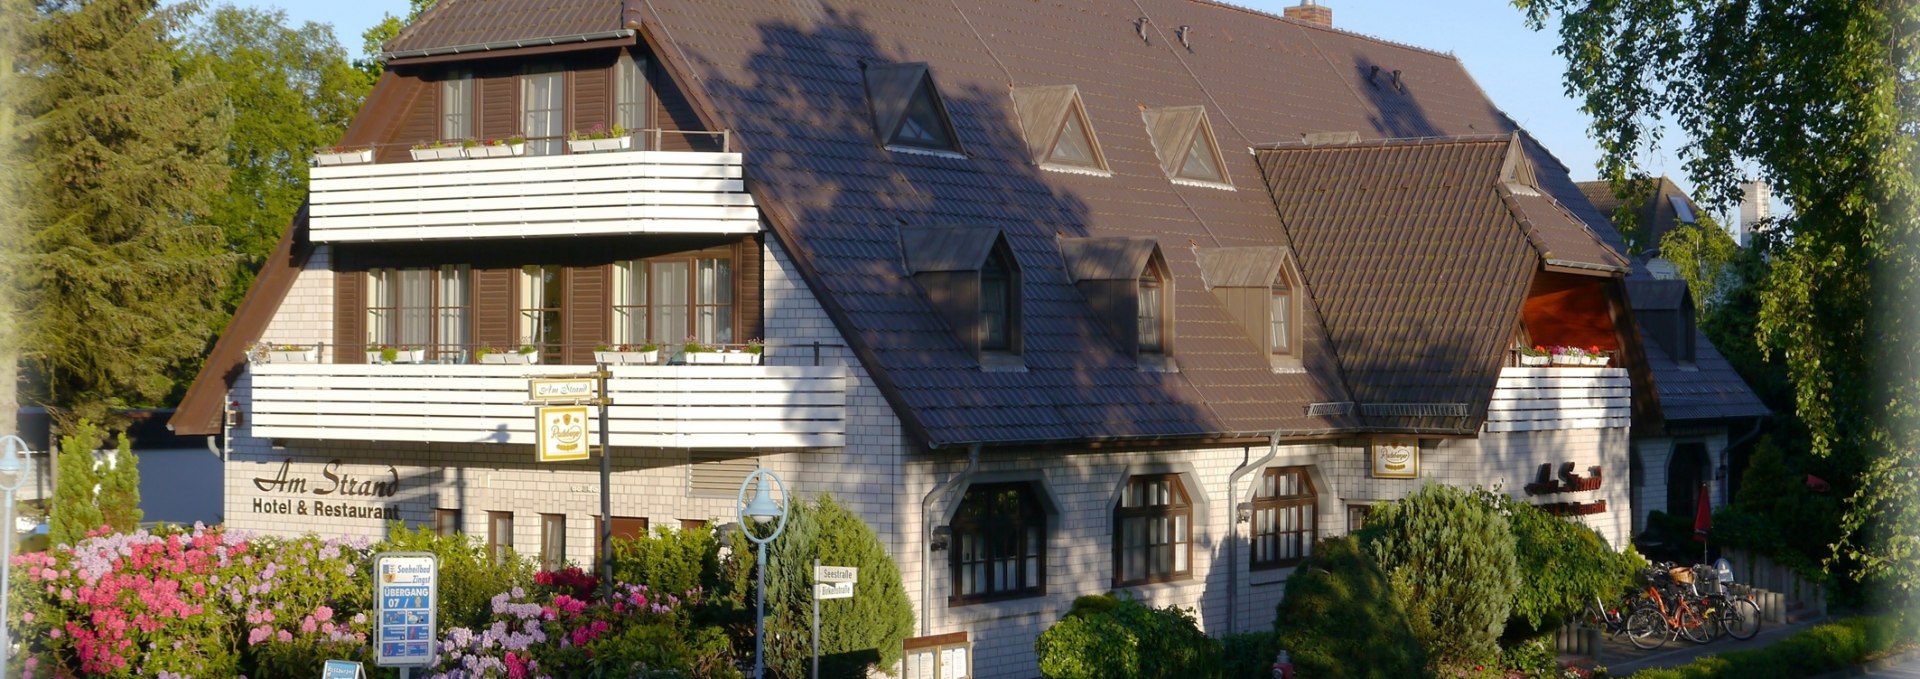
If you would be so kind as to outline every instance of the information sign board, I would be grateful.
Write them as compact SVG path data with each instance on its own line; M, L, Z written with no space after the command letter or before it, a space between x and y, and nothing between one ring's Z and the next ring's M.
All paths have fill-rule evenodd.
M327 659L323 666L322 679L364 679L363 667L361 662L336 659Z
M430 552L380 553L374 558L374 597L376 612L374 631L375 665L381 667L417 667L432 664L437 635L437 557Z

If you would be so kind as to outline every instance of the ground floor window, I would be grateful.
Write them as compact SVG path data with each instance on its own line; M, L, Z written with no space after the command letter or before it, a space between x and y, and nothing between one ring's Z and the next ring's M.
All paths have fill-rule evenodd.
M612 539L636 539L646 536L649 528L648 520L643 517L628 517L614 516L610 525ZM606 523L602 522L596 526L595 537L595 553L597 562L604 553L605 546L600 542L605 533L603 529L608 527Z
M436 535L449 536L460 534L461 529L459 509L435 508L432 513L433 517L433 529Z
M1310 553L1317 532L1316 493L1305 467L1268 468L1262 475L1253 501L1251 538L1252 552L1250 567L1254 570L1281 568L1296 564Z
M1031 483L977 484L969 488L952 523L953 546L950 552L950 565L953 577L952 603L1041 594L1044 586L1045 516Z
M541 569L548 571L555 571L563 568L566 562L565 551L565 516L558 514L541 514Z
M504 564L509 557L513 540L513 512L493 511L488 513L488 530L487 539L488 551L495 564Z
M1188 494L1178 474L1136 475L1129 479L1114 517L1114 555L1117 584L1128 585L1191 578L1192 508Z

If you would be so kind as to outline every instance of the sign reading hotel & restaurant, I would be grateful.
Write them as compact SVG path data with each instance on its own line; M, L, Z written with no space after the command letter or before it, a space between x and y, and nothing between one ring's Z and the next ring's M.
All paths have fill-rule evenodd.
M401 482L396 467L348 466L336 458L322 465L317 473L295 471L292 458L286 458L271 476L253 476L251 484L267 496L252 498L251 510L258 514L393 521L401 519L398 505L384 503L397 494Z
M589 446L587 432L588 406L544 406L537 409L537 459L542 462L582 460L589 458Z
M418 552L379 553L374 559L374 598L376 609L374 629L375 665L382 667L420 667L433 663L437 634L436 604L437 600L437 558L432 553Z
M1410 479L1419 478L1419 449L1418 440L1414 438L1392 437L1380 437L1371 440L1371 474L1373 478Z

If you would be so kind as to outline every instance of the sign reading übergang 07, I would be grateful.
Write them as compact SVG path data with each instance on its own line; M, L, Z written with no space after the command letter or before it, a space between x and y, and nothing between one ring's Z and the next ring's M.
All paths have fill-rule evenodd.
M588 427L588 406L544 406L537 409L537 458L540 462L583 460L589 458Z
M431 553L417 552L378 553L374 558L374 599L376 614L374 629L375 665L382 667L421 667L433 663L437 636L437 557Z

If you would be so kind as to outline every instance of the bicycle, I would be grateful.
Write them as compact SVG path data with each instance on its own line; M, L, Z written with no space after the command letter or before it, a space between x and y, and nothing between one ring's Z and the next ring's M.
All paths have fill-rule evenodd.
M1648 650L1660 647L1673 638L1684 636L1695 643L1703 644L1711 639L1711 630L1706 621L1693 607L1679 586L1691 584L1692 569L1668 567L1664 569L1650 569L1646 594L1651 605L1638 608L1627 618L1626 633L1630 642L1638 648ZM1671 584L1662 588L1662 581Z

